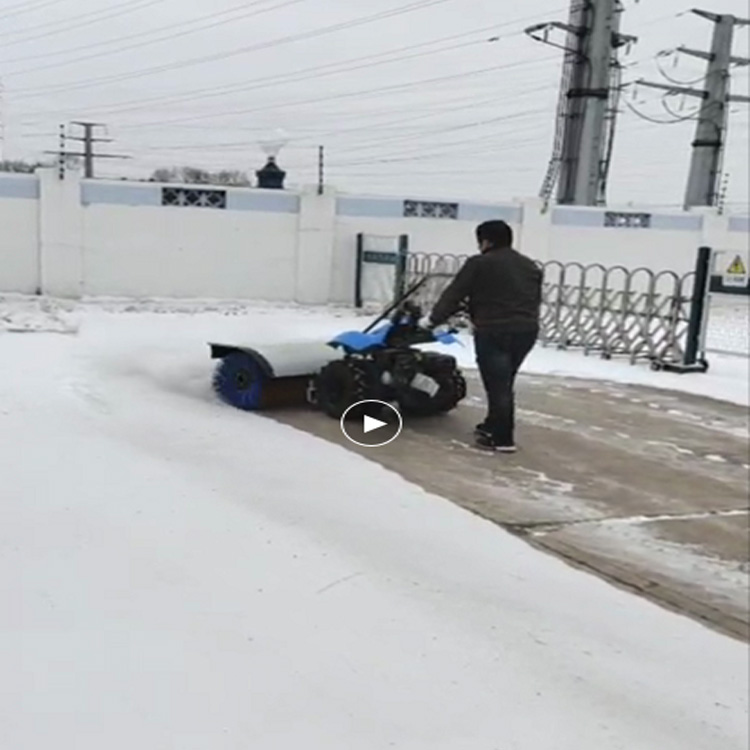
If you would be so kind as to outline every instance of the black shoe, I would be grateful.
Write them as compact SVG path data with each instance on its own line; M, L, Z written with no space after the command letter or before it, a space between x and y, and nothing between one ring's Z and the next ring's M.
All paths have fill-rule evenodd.
M480 448L485 450L494 451L496 448L496 444L494 440L490 434L480 431L479 430L475 436L475 445Z
M483 422L476 425L474 429L474 435L490 435L489 430L485 422Z
M476 446L483 449L508 454L514 453L518 450L515 445L505 445L497 443L491 435L484 433L476 435L475 442Z
M494 449L498 452L508 454L512 454L517 452L517 447L511 444L509 445L497 445Z

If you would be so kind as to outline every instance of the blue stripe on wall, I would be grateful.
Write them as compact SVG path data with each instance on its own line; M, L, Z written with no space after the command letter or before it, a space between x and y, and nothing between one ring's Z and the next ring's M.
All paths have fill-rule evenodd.
M653 214L651 218L651 228L659 230L682 231L700 231L703 227L704 220L703 216L685 214L686 215Z
M604 227L604 216L607 210L596 210L561 208L554 208L552 215L552 224L560 226L591 227ZM651 224L649 228L654 230L685 231L700 231L703 226L704 217L687 214L681 215L671 214L651 214Z
M410 218L403 215L405 198L381 198L348 197L336 199L336 215L376 218ZM519 223L522 217L522 208L517 206L465 203L459 203L458 220L478 222L490 219L502 219L510 222ZM456 201L428 201L430 202L454 202Z
M520 206L513 206L484 204L460 203L458 216L459 220L478 222L495 219L499 219L511 223L520 223L522 219L522 210Z
M152 185L115 184L84 181L81 185L81 200L83 205L100 204L109 204L133 206L161 206L161 191L159 187Z
M562 226L595 227L604 227L604 212L591 210L580 210L560 208L554 208L552 215L552 224Z
M750 217L746 216L731 216L729 219L729 231L736 232L750 232Z
M403 200L399 199L379 198L338 198L336 201L336 214L342 216L351 216L381 218L403 218Z
M39 182L38 177L28 175L20 176L0 175L0 197L7 198L38 200L40 195Z
M84 205L103 204L134 206L162 206L162 184L119 184L84 181L81 186L81 200ZM276 212L281 213L299 213L299 196L293 193L227 189L227 210ZM178 187L189 187L213 189L224 189L216 186L182 186Z
M300 209L300 197L293 193L277 191L229 190L227 197L227 209L239 211L255 211L298 214Z

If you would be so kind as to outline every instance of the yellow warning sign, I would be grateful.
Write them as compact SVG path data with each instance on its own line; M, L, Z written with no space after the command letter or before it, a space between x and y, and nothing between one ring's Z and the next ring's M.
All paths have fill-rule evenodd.
M723 285L726 287L746 287L748 283L748 274L746 265L743 259L740 255L736 255L723 274Z
M740 255L737 255L728 267L725 274L732 275L739 275L743 276L747 275L747 270L742 258Z

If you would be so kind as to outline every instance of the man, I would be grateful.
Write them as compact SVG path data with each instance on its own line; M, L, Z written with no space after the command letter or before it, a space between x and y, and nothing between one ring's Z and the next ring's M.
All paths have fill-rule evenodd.
M436 303L428 319L431 326L438 326L456 313L464 301L468 301L468 311L473 325L476 359L487 397L488 413L486 419L476 427L476 442L481 447L508 453L515 452L514 422L515 418L514 389L516 375L522 363L535 344L539 333L539 316L542 292L542 272L535 262L513 249L513 231L505 221L495 220L482 223L475 229L480 254L469 258Z

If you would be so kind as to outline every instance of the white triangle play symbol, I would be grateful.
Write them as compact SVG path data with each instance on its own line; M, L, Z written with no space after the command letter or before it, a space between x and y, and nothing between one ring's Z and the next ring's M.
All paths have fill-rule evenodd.
M363 422L363 432L366 434L370 432L381 428L387 426L387 423L369 416L365 415Z

